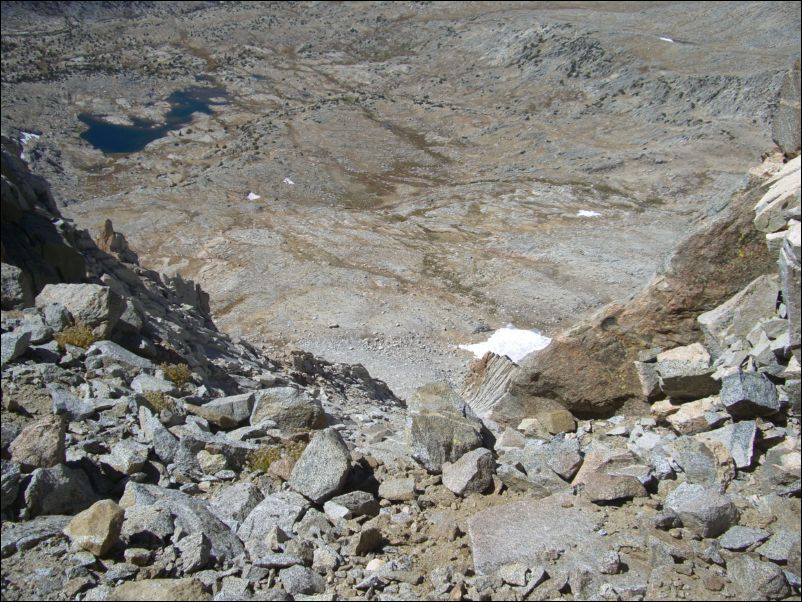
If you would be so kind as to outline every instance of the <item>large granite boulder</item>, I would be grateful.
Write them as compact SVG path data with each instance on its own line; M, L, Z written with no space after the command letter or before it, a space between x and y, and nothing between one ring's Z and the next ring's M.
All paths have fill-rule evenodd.
M109 287L95 284L49 284L36 296L36 306L41 307L53 303L60 303L71 313L76 322L82 323L92 329L94 334L100 338L108 338L125 310L125 303L122 298Z

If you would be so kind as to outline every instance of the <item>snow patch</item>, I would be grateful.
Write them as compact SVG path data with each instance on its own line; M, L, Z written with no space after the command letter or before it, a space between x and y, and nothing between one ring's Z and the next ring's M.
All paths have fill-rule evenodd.
M261 196L252 192L248 192L250 193L247 196L247 200L252 201L253 201L257 200L261 198Z
M600 217L601 215L599 212L586 210L580 210L576 213L577 217Z
M290 185L294 185L294 183L289 177L285 177L283 181L283 183Z
M660 40L671 43L675 43L674 40L668 37L664 37L663 36L659 37Z
M459 345L459 348L473 352L476 358L481 358L489 351L501 356L506 355L514 362L518 362L531 352L542 350L550 344L551 338L545 336L534 330L515 329L510 323L504 328L496 330L487 341L470 345Z

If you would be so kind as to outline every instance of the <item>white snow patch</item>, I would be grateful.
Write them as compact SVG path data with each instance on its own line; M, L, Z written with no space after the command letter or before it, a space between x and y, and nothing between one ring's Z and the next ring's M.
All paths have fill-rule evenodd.
M671 43L675 43L673 39L668 37L664 37L663 36L659 37L660 40Z
M37 134L21 131L20 134L20 141L22 149L20 153L20 158L25 160L25 145L32 140L39 139L41 136Z
M294 185L294 183L289 177L285 177L283 181L283 183L290 185Z
M252 192L248 192L250 193L247 196L247 200L252 201L253 201L257 200L261 198L261 196Z
M576 213L577 217L600 217L601 215L599 212L586 210L580 210Z
M509 324L504 328L496 330L487 341L471 345L459 345L459 348L473 352L476 358L482 358L487 351L500 355L506 355L514 362L518 362L531 352L542 350L550 344L551 338L545 336L536 331L530 330L518 329Z

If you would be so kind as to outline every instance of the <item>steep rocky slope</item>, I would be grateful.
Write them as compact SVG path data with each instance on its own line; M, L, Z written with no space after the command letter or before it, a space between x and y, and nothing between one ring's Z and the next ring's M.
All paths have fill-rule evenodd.
M107 218L126 234L147 265L197 281L210 293L216 321L224 331L282 349L289 343L333 361L360 362L404 397L429 380L447 379L458 385L466 357L455 345L477 340L483 327L539 328L551 337L608 304L636 293L699 217L718 211L744 183L744 174L771 146L770 115L790 59L799 49L799 3L709 3L253 3L224 3L137 5L126 15L94 3L81 14L3 4L2 130L5 135L27 139L25 154L34 171L49 178L65 215L95 232ZM215 105L134 153L105 153L85 141L87 115L114 124L167 120L173 94L199 87L218 90Z

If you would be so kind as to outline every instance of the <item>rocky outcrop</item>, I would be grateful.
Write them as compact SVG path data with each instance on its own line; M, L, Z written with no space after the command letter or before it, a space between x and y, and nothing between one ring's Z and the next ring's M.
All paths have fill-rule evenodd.
M729 205L720 215L704 220L697 231L678 246L663 272L656 276L646 288L625 305L614 305L603 310L589 322L555 338L547 349L524 359L519 373L510 385L509 391L531 414L541 398L551 399L580 414L604 414L613 411L626 402L644 399L637 371L633 364L641 353L653 348L669 348L693 343L701 339L696 320L697 316L716 307L757 277L775 271L775 260L767 250L763 235L753 227L754 205L764 196L772 183L754 183L733 197Z
M772 138L788 158L800 152L800 131L802 127L800 97L800 60L798 56L786 74L777 99L777 103L772 120Z

